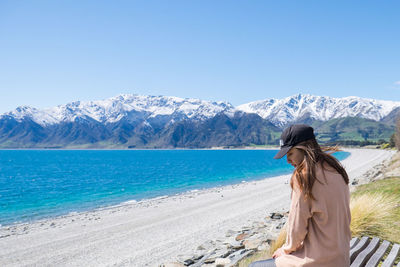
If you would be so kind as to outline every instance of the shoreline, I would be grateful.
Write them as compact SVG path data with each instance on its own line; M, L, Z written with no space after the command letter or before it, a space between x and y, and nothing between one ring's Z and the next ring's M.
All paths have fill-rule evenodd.
M63 151L88 150L93 151L97 150L104 151L118 151L133 150L131 151L140 150L279 150L281 146L269 145L264 147L262 146L254 146L232 147L233 148L227 147L219 147L197 148L186 148L182 147L174 148L122 148L124 147L118 148L49 148L19 148L0 148L0 152L2 150L20 151L18 150L42 150L49 151L47 150ZM359 149L377 149L376 146L367 146L363 147L357 146L339 146L339 150L340 149L344 151L346 150Z
M219 189L223 189L224 187L235 186L243 183L247 183L257 181L279 177L289 175L287 174L281 174L279 175L269 175L261 177L257 176L259 178L255 179L244 180L230 184L211 187L206 187L188 190L177 193L170 194L153 197L147 198L137 199L139 200L134 199L126 200L118 203L108 204L98 207L93 207L86 209L78 210L72 210L67 213L61 212L56 213L58 214L46 215L33 219L28 219L24 221L17 221L9 223L0 224L0 239L1 237L1 227L10 227L18 225L25 225L34 224L34 223L63 217L67 217L71 214L78 214L90 212L100 211L106 209L110 209L115 208L129 204L139 203L149 201L171 197L175 197L183 195L190 194L194 192L204 192L205 193L210 190ZM271 148L272 149L263 149L266 150L276 150ZM244 150L252 150L250 149L241 149ZM231 150L237 150L235 149L228 149Z
M19 221L8 224L0 224L0 238L2 238L1 232L2 228L16 227L17 228L28 225L41 224L45 222L79 215L83 215L110 210L122 208L128 206L136 206L140 207L143 206L147 207L164 200L175 200L178 198L192 198L194 196L218 192L231 188L234 189L244 184L257 182L264 181L270 179L282 178L283 177L287 178L288 174L283 174L276 176L268 176L260 179L247 181L243 180L238 183L219 186L207 188L195 189L190 190L174 194L169 195L165 195L137 200L133 199L131 200L123 201L117 204L108 205L87 210L81 211L71 211L66 214L50 216L47 217L24 222Z
M176 261L176 257L181 254L190 254L202 243L220 238L225 238L225 231L239 229L263 218L270 212L284 212L288 209L290 198L289 174L255 181L200 190L194 190L171 196L164 196L135 202L129 201L113 206L105 207L90 211L72 213L55 218L26 223L4 226L0 228L0 262L2 266L40 265L131 266L155 266L170 261ZM390 157L395 152L373 149L342 149L352 154L342 162L348 171L351 183L377 164Z
M140 150L252 150L256 149L265 150L278 150L281 148L278 146L274 146L270 145L272 146L262 147L254 147L250 146L240 147L227 148L223 147L199 148L0 148L0 152L2 150L11 150L15 151L24 150L57 150L61 151L65 150L69 151L69 150L73 151L78 150L88 150L93 151L91 150L112 151L118 151L133 150L131 151Z

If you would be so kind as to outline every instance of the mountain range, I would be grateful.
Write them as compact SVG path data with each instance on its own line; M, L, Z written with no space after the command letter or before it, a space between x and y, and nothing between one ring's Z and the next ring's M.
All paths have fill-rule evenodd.
M266 145L278 145L280 133L287 125L294 123L308 123L314 127L319 141L327 143L378 141L388 140L394 131L395 120L400 114L400 102L369 99L354 97L337 98L299 94L282 99L267 99L248 103L235 107L227 102L220 101L216 102L197 99L166 96L147 96L131 94L124 94L104 100L84 102L78 101L45 109L38 109L27 106L18 107L14 110L0 115L0 148L202 148L220 146Z

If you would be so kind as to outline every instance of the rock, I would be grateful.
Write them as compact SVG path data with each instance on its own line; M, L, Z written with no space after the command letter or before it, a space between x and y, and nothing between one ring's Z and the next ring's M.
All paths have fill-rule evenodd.
M230 237L238 233L238 231L230 230L228 230L225 236L228 237Z
M187 267L187 265L191 265L191 264L195 263L194 260L190 259L188 259L184 261L184 263Z
M257 250L260 251L265 251L269 249L270 247L268 243L262 243L261 245L257 247Z
M192 259L196 262L201 259L204 255L205 254L197 254L195 255L194 255Z
M230 249L229 249L226 247L223 248L215 251L215 256L216 254L217 258L225 258L230 255L230 254L234 252L234 250Z
M263 239L261 240L267 239L268 235L267 233L256 233L258 232L254 233L254 235L250 236L252 237L248 239Z
M254 253L252 250L240 249L242 250L239 250L230 255L228 258L231 262L227 265L225 266L233 266L239 261L245 257L246 257Z
M217 243L211 240L210 240L208 241L207 241L202 244L198 247L198 250L209 250L215 247L216 244Z
M254 239L250 240L245 240L243 243L243 244L245 248L246 249L251 250L249 249L254 249L254 250L258 248L258 245L259 247L262 243L262 240L258 239Z
M274 220L278 220L282 218L283 216L284 218L284 215L280 213L276 213L274 212L270 214L270 218Z
M207 264L214 263L216 258L212 257L210 258L208 258L204 260L204 263Z
M255 228L260 229L264 228L266 224L265 222L254 222L253 225L253 230Z
M249 235L244 233L237 235L235 239L237 241L243 240L247 238L248 236L249 238Z
M187 266L188 265L195 263L195 256L191 255L178 255L178 259L179 263L183 264Z
M233 250L229 250L225 248L226 249L220 249L213 252L213 253L208 256L208 258L204 260L204 263L213 263L218 258L224 258L228 256L233 252L234 252Z
M176 262L171 262L173 263L167 263L159 265L159 267L186 267L186 266L180 263Z
M239 261L257 251L265 251L269 249L271 240L275 240L279 233L281 228L284 227L287 220L288 212L284 210L281 212L275 212L264 218L264 221L250 223L251 226L244 226L239 231L232 230L228 230L225 235L227 239L209 240L198 246L194 256L179 256L178 258L179 264L192 267L224 267L235 266Z
M214 252L214 251L211 252L205 255L198 261L192 265L190 266L193 267L198 267L202 266L205 262ZM186 265L191 265L189 264L188 264Z
M274 228L278 229L282 229L284 227L285 223L283 222L280 223Z
M215 261L215 263L216 267L224 267L231 263L231 260L227 258L217 258Z
M240 241L236 241L236 240L234 241L229 243L228 246L229 247L236 250L244 248L244 246L242 242Z

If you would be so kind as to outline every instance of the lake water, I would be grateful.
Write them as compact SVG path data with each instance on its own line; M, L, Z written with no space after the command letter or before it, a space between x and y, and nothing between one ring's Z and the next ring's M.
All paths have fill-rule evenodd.
M120 203L129 200L141 200L160 196L176 194L196 189L202 189L261 179L293 172L293 167L286 163L286 159L273 160L276 150L0 150L0 224L5 225L18 222L23 222L65 214L74 211L82 211ZM339 152L334 154L338 159L343 159L348 156L349 152Z

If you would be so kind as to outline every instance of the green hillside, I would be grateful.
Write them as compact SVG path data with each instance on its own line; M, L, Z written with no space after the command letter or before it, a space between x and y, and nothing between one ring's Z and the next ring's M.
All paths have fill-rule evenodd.
M352 144L351 141L360 142L369 141L375 143L384 142L382 141L388 142L391 136L394 132L394 126L387 124L367 119L352 117L345 118L341 118L329 120L324 122L320 121L316 121L311 124L313 126L317 135L318 140L323 143L333 143Z

